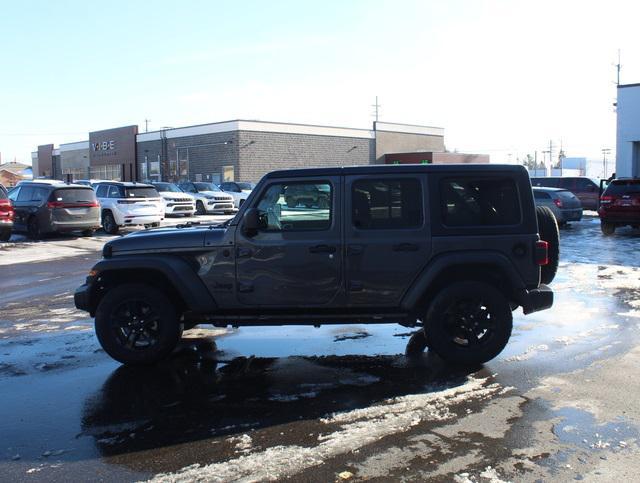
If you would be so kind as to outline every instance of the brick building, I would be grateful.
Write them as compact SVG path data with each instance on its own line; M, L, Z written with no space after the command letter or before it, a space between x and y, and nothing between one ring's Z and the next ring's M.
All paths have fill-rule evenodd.
M444 152L444 128L375 122L372 129L360 129L258 121L235 120L216 123L167 129L139 134L137 126L128 126L89 133L89 141L62 144L56 150L53 145L42 145L33 155L38 175L61 178L70 173L75 179L92 178L144 181L177 181L185 179L218 182L229 180L257 182L267 172L278 169L310 167L360 165L385 163L385 154L403 152Z

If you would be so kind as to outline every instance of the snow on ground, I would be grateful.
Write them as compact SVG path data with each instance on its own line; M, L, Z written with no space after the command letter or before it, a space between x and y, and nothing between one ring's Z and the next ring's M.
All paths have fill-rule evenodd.
M455 418L457 414L451 409L457 404L471 400L478 400L499 394L505 389L496 383L489 383L487 379L477 379L469 377L464 384L439 391L397 397L369 407L330 415L318 421L329 429L327 433L318 435L318 446L311 447L278 445L222 462L202 466L197 464L186 467L175 473L159 474L150 481L167 483L172 482L203 481L221 482L238 481L272 481L287 478L308 468L320 465L328 459L351 452L393 434L405 432L424 421L443 421ZM250 438L242 438L233 441L239 450L250 451Z

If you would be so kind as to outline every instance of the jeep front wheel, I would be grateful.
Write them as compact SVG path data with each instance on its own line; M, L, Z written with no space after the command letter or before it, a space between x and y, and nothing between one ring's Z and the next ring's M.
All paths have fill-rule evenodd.
M138 365L155 363L165 358L174 350L180 339L182 328L175 308L163 292L151 286L140 284L124 284L109 291L100 302L96 311L95 322L96 335L105 352L121 363Z
M501 292L490 284L479 282L457 282L439 292L429 307L424 323L428 347L449 363L468 365L482 364L496 357L505 347L510 337L512 329L512 313L508 301Z

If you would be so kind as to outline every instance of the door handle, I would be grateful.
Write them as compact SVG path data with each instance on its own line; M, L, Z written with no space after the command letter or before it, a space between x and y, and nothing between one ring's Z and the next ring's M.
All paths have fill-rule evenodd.
M401 243L399 244L393 245L392 249L394 250L392 251L418 251L419 249L419 245L410 243Z
M335 253L337 250L335 246L333 246L322 244L323 245L318 245L310 247L309 248L309 252L314 253Z

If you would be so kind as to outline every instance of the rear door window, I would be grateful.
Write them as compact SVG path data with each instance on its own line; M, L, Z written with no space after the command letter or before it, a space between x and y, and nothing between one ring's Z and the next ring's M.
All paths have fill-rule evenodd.
M449 227L515 225L521 222L521 209L516 182L510 178L495 177L491 178L460 178L448 178L441 181L440 186L440 197L443 220L444 225Z
M364 179L353 182L352 191L352 225L359 229L397 229L416 228L422 225L423 216L422 209L423 204L420 183L417 179L400 179L396 180L380 179Z
M534 191L534 199L539 200L546 200L550 199L550 195L548 193L539 191Z
M122 198L123 196L120 187L115 185L112 185L108 187L108 197L111 198Z
M106 198L108 193L108 186L106 185L99 185L96 191L96 193L97 197L104 198Z
M49 189L42 187L34 187L32 197L32 201L39 202L41 202L47 199L49 195Z

